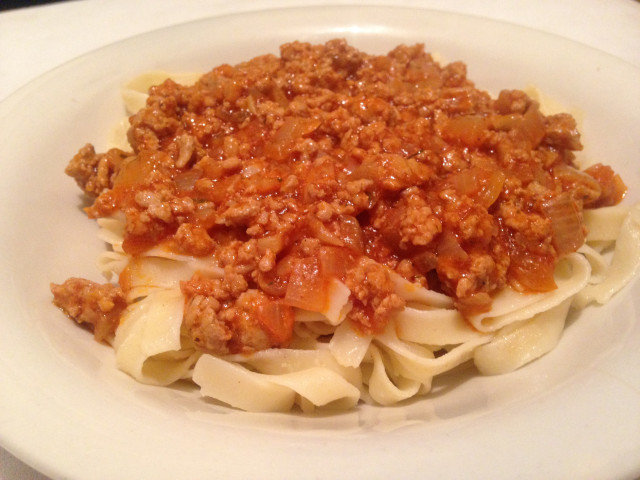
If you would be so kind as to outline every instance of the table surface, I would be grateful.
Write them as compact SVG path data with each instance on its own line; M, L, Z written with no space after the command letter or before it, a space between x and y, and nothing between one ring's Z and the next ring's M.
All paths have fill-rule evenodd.
M201 18L229 13L289 6L365 3L354 1L282 0L191 0L187 2L176 0L75 0L0 12L0 101L31 80L57 66L82 54L137 34ZM633 0L540 0L533 2L526 0L457 0L409 0L393 1L367 0L366 4L387 4L409 6L468 14L500 20L563 36L606 52L640 67L640 2ZM44 480L48 478L29 467L0 447L0 480Z

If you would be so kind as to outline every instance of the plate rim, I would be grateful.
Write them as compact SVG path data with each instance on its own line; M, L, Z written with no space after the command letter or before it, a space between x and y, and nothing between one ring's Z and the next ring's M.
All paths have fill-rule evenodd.
M300 12L312 9L337 8L344 8L346 5L339 4L325 7L316 5L305 7L290 7L249 11L212 16L157 29L126 38L83 54L56 67L37 77L13 92L0 103L0 113L11 108L11 103L18 101L20 96L24 97L34 85L45 82L50 77L58 75L60 71L64 71L83 61L83 59L92 57L101 51L113 49L131 42L136 42L145 37L149 38L157 36L168 31L198 24L206 24L213 21L221 21L228 17L254 16L272 12L280 12L293 11ZM640 70L634 65L616 56L573 40L565 38L559 35L518 25L507 21L497 20L477 15L471 15L417 7L397 7L386 5L351 5L350 8L372 8L380 10L399 10L412 11L419 10L427 13L431 12L452 17L464 17L473 18L482 22L497 23L520 29L526 30L549 37L554 37L565 42L570 42L626 65L636 70ZM16 448L18 442L8 441L0 427L0 444L13 454L18 453L17 458L24 459L40 471L47 472L57 476L64 476L65 474L51 470L49 466L41 465L44 460L25 455Z

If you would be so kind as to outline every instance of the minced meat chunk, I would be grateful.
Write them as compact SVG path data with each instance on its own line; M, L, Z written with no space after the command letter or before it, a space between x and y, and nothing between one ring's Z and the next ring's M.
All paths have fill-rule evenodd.
M50 287L54 297L53 301L55 305L61 308L67 315L78 323L89 325L93 330L96 341L111 341L119 324L120 315L127 305L121 288L112 284L100 284L81 278L70 278L60 285L51 283Z
M402 309L405 305L404 300L395 293L395 288L387 268L369 259L363 257L354 267L347 272L346 283L357 301L349 314L351 320L366 331L375 331L379 333L387 323L388 319L393 312Z
M96 197L113 186L113 177L123 160L132 154L114 148L103 154L96 154L94 147L90 144L87 144L73 157L66 168L65 173L74 178L81 189L88 195L92 197Z
M181 288L186 300L184 318L185 328L196 346L205 351L220 355L232 353L247 353L268 348L285 346L291 337L293 328L293 312L291 308L274 301L259 290L247 290L248 285L243 276L227 268L224 277L220 279L205 278L197 274L187 282L182 282Z

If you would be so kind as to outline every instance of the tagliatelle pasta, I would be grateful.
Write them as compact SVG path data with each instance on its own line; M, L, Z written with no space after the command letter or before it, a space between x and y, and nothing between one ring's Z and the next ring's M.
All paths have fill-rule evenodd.
M507 325L531 318L537 314L551 309L566 299L572 297L586 287L590 277L591 267L587 260L579 254L570 254L558 266L554 277L557 288L549 292L533 294L529 294L525 297L520 293L508 288L504 289L494 297L493 307L490 311L470 316L468 320L478 331L485 332L495 331Z
M163 385L168 385L186 376L198 355L193 348L184 348L180 333L182 321L183 299L179 290L162 289L149 293L141 300L131 305L124 313L113 343L116 354L117 367L144 383Z
M148 73L133 80L122 89L130 126L115 129L114 148L100 155L87 145L72 159L67 171L95 201L86 211L99 222L99 237L112 247L97 259L100 272L119 283L100 285L78 278L52 287L54 302L76 321L92 325L96 338L113 344L118 368L144 384L167 385L183 379L197 384L203 396L249 412L354 408L360 402L390 405L429 393L433 378L472 360L482 375L505 374L541 357L559 343L569 309L605 302L633 278L640 262L640 207L617 205L627 189L611 168L597 164L582 172L574 167L573 152L581 148L574 120L567 114L543 115L537 103L521 91L504 91L495 99L473 86L460 62L442 68L420 47L401 46L384 56L370 56L336 40L318 46L296 43L283 45L280 57L264 56L233 67L224 64L207 75Z

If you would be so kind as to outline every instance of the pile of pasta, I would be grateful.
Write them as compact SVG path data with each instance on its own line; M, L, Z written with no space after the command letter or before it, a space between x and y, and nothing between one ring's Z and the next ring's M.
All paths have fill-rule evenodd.
M556 290L538 294L523 294L507 287L496 296L491 311L464 319L454 307L450 297L412 284L393 273L397 291L407 302L407 307L398 313L381 335L366 336L356 333L345 319L349 306L349 289L337 280L327 311L320 313L297 309L293 340L289 348L270 349L247 355L241 354L219 357L198 352L181 330L184 301L179 281L188 280L197 270L213 277L224 274L212 260L178 255L158 247L133 260L122 251L123 218L99 218L100 237L113 247L99 257L99 269L108 277L118 274L129 264L131 287L126 301L131 304L124 313L113 344L119 368L141 382L156 385L168 385L181 379L190 379L200 386L202 394L237 408L250 411L287 411L297 404L305 412L320 407L350 409L360 401L389 405L429 392L433 378L471 360L483 375L503 374L516 369L553 349L560 339L569 310L583 307L592 302L603 304L633 278L640 262L640 207L615 206L586 212L585 219L590 233L584 246L561 260L555 272ZM614 247L610 262L599 252Z
M118 367L140 382L156 385L168 385L183 379L191 380L199 386L202 394L233 407L249 411L288 411L296 405L305 412L317 409L349 409L361 402L389 405L428 393L434 377L472 360L482 375L503 374L514 370L553 350L561 337L569 311L593 303L604 304L634 277L640 264L640 206L617 206L585 211L584 220L589 233L585 244L576 252L561 258L555 272L556 289L547 293L525 294L506 288L495 297L490 311L465 318L456 310L450 297L411 283L391 271L397 293L408 305L392 319L382 334L372 336L357 333L345 319L350 307L348 287L335 279L329 304L325 312L311 312L296 308L293 340L288 348L269 349L246 355L215 356L198 351L183 330L182 323L185 300L179 282L189 280L196 271L211 277L222 277L223 272L212 258L199 258L176 254L157 246L138 257L129 257L122 249L124 217L99 218L100 237L112 247L98 258L99 269L108 278L117 277L126 266L131 285L127 299L129 305L123 314L113 342ZM137 78L126 87L123 94L128 111L135 112L145 104L147 87L167 77L167 73L154 73ZM185 75L175 80L186 84L198 75ZM115 136L114 147L123 137L124 127Z

